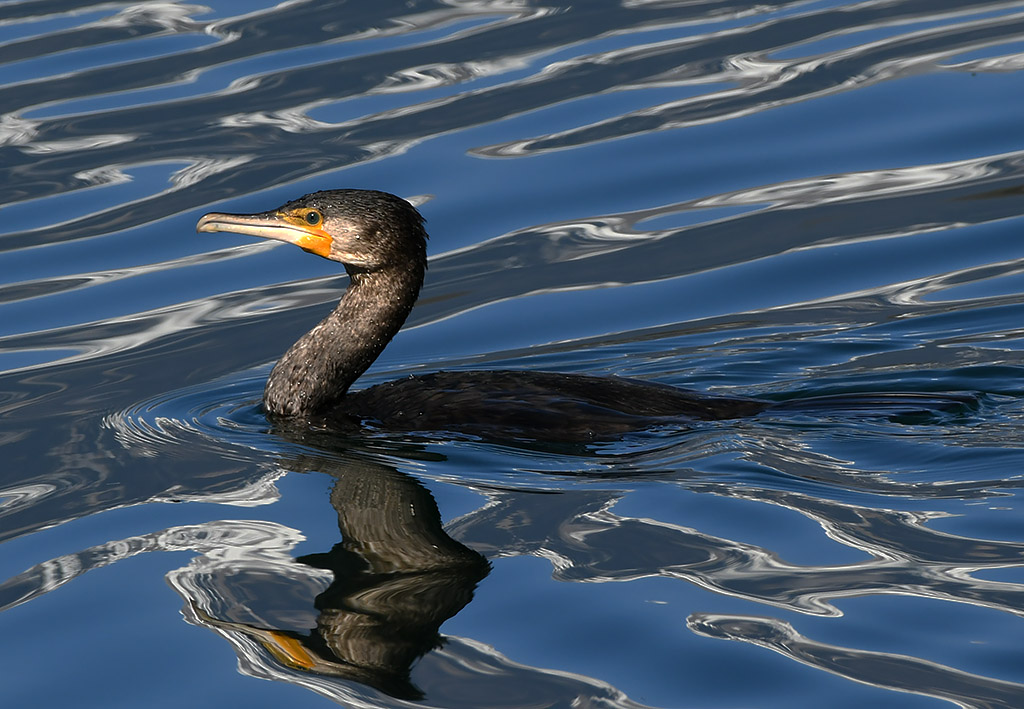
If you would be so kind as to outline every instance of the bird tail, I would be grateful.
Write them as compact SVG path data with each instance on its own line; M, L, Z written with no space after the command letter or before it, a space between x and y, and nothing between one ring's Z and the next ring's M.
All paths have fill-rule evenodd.
M765 410L771 412L817 413L822 411L861 412L872 415L893 416L929 416L939 414L965 414L977 410L980 406L980 397L972 393L871 392L867 393L843 393L791 399L774 403Z

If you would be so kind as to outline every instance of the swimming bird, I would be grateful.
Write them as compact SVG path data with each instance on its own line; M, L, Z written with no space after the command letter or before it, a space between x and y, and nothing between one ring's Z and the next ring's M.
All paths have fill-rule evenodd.
M270 211L253 214L208 213L197 222L198 232L233 232L286 242L343 265L351 281L336 308L286 352L272 369L263 394L263 407L270 417L326 418L407 431L456 431L496 438L571 441L605 439L662 425L681 426L688 421L726 419L753 415L781 405L757 398L720 396L632 378L535 371L443 371L413 376L359 390L349 390L402 327L420 292L427 264L427 234L422 216L411 203L386 192L339 188L308 194ZM892 402L892 396L920 411L936 400L950 404L944 396L881 394L858 397L845 403L859 409ZM952 403L965 403L954 395Z

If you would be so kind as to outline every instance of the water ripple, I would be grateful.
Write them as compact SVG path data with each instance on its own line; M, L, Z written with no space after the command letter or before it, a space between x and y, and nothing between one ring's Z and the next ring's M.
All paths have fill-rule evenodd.
M189 388L159 396L103 418L103 426L114 431L116 439L124 447L143 457L164 457L178 453L192 455L197 449L208 450L226 458L248 462L265 442L268 425L255 392L261 391L262 377L247 376Z
M775 651L795 661L857 681L898 691L924 695L970 707L1004 707L1008 709L1019 706L1024 696L1024 684L1011 682L967 672L932 662L895 653L852 649L810 639L797 632L791 624L781 620L747 616L714 614L692 614L686 622L692 632L708 637L743 641Z
M1022 4L1008 0L867 0L863 2L603 0L552 5L516 0L408 0L186 4L182 2L7 2L0 25L0 435L6 465L0 491L0 534L13 575L0 584L1 619L21 650L9 659L18 696L62 691L39 672L60 633L63 666L78 668L72 702L114 696L125 705L163 685L180 705L209 695L203 682L166 683L167 676L209 678L244 703L261 692L202 668L168 628L167 591L150 592L158 559L191 556L164 568L188 619L237 652L242 673L289 682L355 707L402 704L348 678L318 674L296 640L356 637L313 633L330 584L346 585L354 633L368 637L358 615L409 575L359 587L357 529L390 520L365 492L387 478L437 500L434 522L490 559L494 574L413 667L426 706L565 705L637 706L616 684L658 706L792 703L794 681L812 704L886 702L892 689L977 707L1020 705L1013 631L1024 607L1019 506L1024 433L1024 267L1018 235L1024 213L1024 155L1019 144ZM325 430L272 428L258 405L269 364L328 310L346 281L339 268L282 248L193 234L202 210L258 211L317 188L363 186L422 196L432 238L427 285L408 325L366 377L366 384L425 369L525 368L627 375L712 391L787 400L837 392L976 392L979 407L925 418L866 411L777 412L746 420L653 430L597 446L560 450L364 430L354 441ZM123 651L144 635L171 641L160 662L143 662ZM318 568L294 558L299 543L338 555L338 569ZM219 520L227 508L198 502L246 506L262 520ZM137 670L100 683L111 662ZM761 660L748 643L779 653L786 661ZM744 606L766 617L720 612ZM382 645L359 645L376 661ZM728 681L740 665L749 682Z

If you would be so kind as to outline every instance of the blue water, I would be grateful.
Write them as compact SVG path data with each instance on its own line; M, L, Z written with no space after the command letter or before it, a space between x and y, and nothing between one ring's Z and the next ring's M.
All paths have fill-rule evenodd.
M917 0L790 2L447 2L131 3L0 2L0 642L4 659L2 706L705 707L1024 707L1020 638L1024 625L1024 356L1024 3ZM783 400L875 392L970 393L978 404L922 414L821 407L647 430L583 446L482 440L441 433L290 431L272 427L258 405L270 364L332 308L347 282L338 264L246 236L193 232L205 211L263 211L310 191L335 187L382 189L416 201L429 222L431 261L424 290L408 324L357 386L439 369L531 369L628 376L719 393Z

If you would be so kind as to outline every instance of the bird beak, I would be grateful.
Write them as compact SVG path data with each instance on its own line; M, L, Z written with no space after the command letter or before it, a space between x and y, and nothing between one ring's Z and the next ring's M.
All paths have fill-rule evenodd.
M326 258L330 256L332 237L318 225L313 227L300 218L276 211L249 215L221 213L208 213L201 217L196 226L197 232L232 232L287 242L298 246L306 251Z

